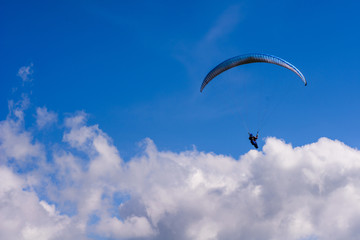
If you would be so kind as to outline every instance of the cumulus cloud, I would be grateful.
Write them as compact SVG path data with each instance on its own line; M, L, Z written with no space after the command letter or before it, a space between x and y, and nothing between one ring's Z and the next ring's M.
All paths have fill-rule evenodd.
M36 120L37 126L41 129L47 126L49 126L57 121L57 117L58 117L56 113L52 111L48 111L46 107L38 107L36 110Z
M85 239L77 228L72 225L72 220L68 217L55 210L55 206L50 204L43 200L40 200L38 194L34 191L28 189L30 185L25 176L18 175L5 166L0 166L0 239L24 239L28 240L37 239L70 239L74 237L77 239Z
M97 226L97 231L103 236L107 238L116 239L122 239L147 237L148 238L156 234L155 233L151 226L146 217L131 216L131 217L125 219L125 221L121 221L115 217L103 219L101 221Z
M17 122L11 120L7 120L9 121L0 122L0 154L0 158L2 162L7 162L7 160L23 161L29 160L32 158L40 158L42 155L41 149L41 145L31 142L33 141L32 137L29 133L21 131L19 126Z
M23 99L15 103L12 101L9 102L9 113L5 121L0 121L0 163L7 164L11 161L22 165L37 160L35 161L43 160L43 153L42 149L41 144L34 142L33 136L28 132L24 130L24 112L28 106L29 102L28 98L23 96Z
M226 239L276 239L280 240L321 239L358 239L360 232L360 152L339 141L323 138L314 143L299 147L294 146L274 137L267 138L262 151L252 150L236 159L228 156L194 150L181 152L159 151L152 139L145 139L138 154L125 163L109 136L96 125L88 125L85 112L78 112L64 119L63 137L56 145L47 149L45 143L38 142L32 132L17 120L9 117L0 122L0 239L7 239L190 239L203 240ZM14 160L30 162L34 167L23 165L14 166L8 163Z

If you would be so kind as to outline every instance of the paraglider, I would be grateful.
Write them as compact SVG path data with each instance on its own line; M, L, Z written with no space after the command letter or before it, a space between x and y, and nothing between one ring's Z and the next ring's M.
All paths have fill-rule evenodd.
M252 133L248 133L249 135L249 139L252 145L257 149L258 147L258 145L256 141L258 138L258 131L256 136L255 137Z
M234 67L246 64L261 62L275 64L290 70L300 77L300 78L306 87L307 82L303 74L293 65L285 60L278 57L272 55L262 54L256 53L258 54L247 54L234 57L224 61L211 70L206 76L203 81L200 90L202 92L207 84L217 76L222 73ZM258 131L255 137L252 133L249 133L249 139L252 145L257 149L258 147L257 141L258 137Z

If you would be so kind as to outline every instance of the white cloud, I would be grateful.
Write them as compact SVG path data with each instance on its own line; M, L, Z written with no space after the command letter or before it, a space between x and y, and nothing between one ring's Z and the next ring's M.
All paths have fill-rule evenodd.
M0 163L6 163L10 160L14 160L18 163L24 163L33 159L43 159L43 153L41 144L34 142L32 135L28 132L24 131L24 112L27 108L29 104L29 99L24 95L22 100L16 103L9 101L9 113L6 120L0 122Z
M157 239L169 239L169 232L173 231L172 239L301 239L315 235L322 239L356 239L359 233L360 195L360 178L357 174L360 167L360 153L339 142L324 138L313 144L295 148L275 138L268 138L264 149L264 154L252 150L238 161L229 157L210 154L205 154L194 151L177 154L169 152L158 152L151 141L147 143L146 155L129 162L129 166L126 186L143 206L147 215L156 227L167 230L160 231Z
M147 218L143 217L131 216L124 221L120 221L119 219L114 217L112 218L102 219L100 223L99 223L97 227L97 231L102 235L108 238L123 239L131 238L146 237L150 237L156 234L155 233L148 221Z
M70 239L69 236L78 236L78 239L85 239L81 236L80 231L72 226L71 219L67 216L61 215L56 211L54 206L51 206L44 201L40 201L36 193L32 191L23 190L27 185L22 177L14 173L9 169L5 167L0 167L0 179L1 177L0 188L0 239L16 239L33 240L38 239L42 240L55 239Z
M36 110L36 120L37 126L41 129L47 126L49 126L57 121L57 115L56 113L52 111L48 111L46 107L38 107Z
M10 118L18 120L19 122L23 122L24 118L24 113L30 105L30 101L27 95L26 94L22 94L22 99L16 102L15 102L12 100L11 99L8 103L9 113L7 117Z
M18 122L11 120L0 122L0 158L1 162L6 162L9 160L14 160L19 162L23 162L29 160L33 158L37 158L41 159L42 157L41 145L37 143L32 143L33 141L32 136L27 132L21 131L21 127L20 127Z
M32 79L30 78L33 73L32 66L33 68L33 63L29 64L31 65L21 67L18 71L18 74L17 74L22 80L24 82L32 81Z
M294 147L277 138L268 138L262 152L252 150L237 159L227 156L193 150L178 153L159 151L150 138L143 141L143 149L128 162L124 162L109 136L96 125L90 126L86 124L86 113L78 112L74 116L66 118L62 142L57 143L56 148L45 149L46 144L37 143L21 122L8 118L0 123L0 150L1 154L0 173L0 239L86 239L91 235L101 239L194 239L199 240L222 239L276 239L280 240L317 239L358 239L360 232L360 152L339 141L322 138L317 142L300 147ZM37 167L36 172L26 167L25 174L7 163L12 159L26 161L30 158ZM52 153L52 157L42 164L37 164L33 159L43 159L46 151ZM36 181L28 180L35 174Z

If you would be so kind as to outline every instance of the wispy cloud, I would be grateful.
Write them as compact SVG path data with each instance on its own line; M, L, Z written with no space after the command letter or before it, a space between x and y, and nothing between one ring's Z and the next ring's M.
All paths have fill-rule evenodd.
M208 31L203 40L204 41L209 42L213 42L219 39L220 38L225 37L229 34L234 31L240 22L241 18L241 9L239 5L233 5L228 8L219 16L215 22L215 23Z
M33 64L32 62L30 65L21 67L18 71L17 75L22 79L23 83L26 82L32 81L31 75L33 74L33 68L32 70Z
M235 32L241 23L242 17L241 5L237 4L235 5L231 5L218 15L214 17L214 21L200 38L193 42L185 45L183 43L179 44L176 50L175 58L183 64L187 70L191 78L196 80L196 84L200 86L199 79L202 79L206 74L210 67L219 62L219 58L226 50L220 42L225 41L231 34Z
M30 104L30 100L27 94L21 94L21 99L15 102L14 100L10 100L8 103L9 112L8 114L8 118L13 118L13 119L18 121L19 122L23 122L24 118L25 110L28 108Z

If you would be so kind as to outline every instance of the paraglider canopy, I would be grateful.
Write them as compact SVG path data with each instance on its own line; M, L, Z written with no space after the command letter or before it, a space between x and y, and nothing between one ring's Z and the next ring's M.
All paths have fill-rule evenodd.
M217 76L222 73L234 67L246 64L253 63L261 62L275 64L290 70L296 74L306 86L307 82L303 74L293 65L285 60L278 57L272 55L262 54L256 53L258 54L247 54L234 57L226 60L219 64L215 67L207 74L202 83L200 90L201 93L209 82L213 80ZM251 98L251 109L255 109L249 113L257 113L255 114L241 114L248 116L248 121L243 117L243 124L245 129L249 132L249 128L247 125L247 121L257 125L258 132L271 114L274 109L269 105L268 94L266 97L266 101L262 101L252 100L255 98ZM252 145L256 148L258 148L258 145L256 141L258 137L258 135L255 136L249 133L249 139ZM283 101L283 97L277 102L275 102L275 105ZM266 88L266 92L272 89L278 89L270 87L271 88ZM254 123L256 117L258 124ZM264 87L260 82L260 88ZM265 103L265 105L261 107L261 103ZM257 103L257 106L256 106L252 103ZM285 93L289 94L290 90ZM241 111L244 112L244 107ZM246 102L247 98L244 98Z
M288 62L278 57L272 55L262 54L245 54L247 55L242 55L231 58L221 63L211 70L207 75L203 81L200 90L201 93L205 87L210 81L223 72L234 67L241 65L252 63L260 62L269 63L281 66L288 69L292 71L299 76L306 86L307 82L304 76L295 66Z

